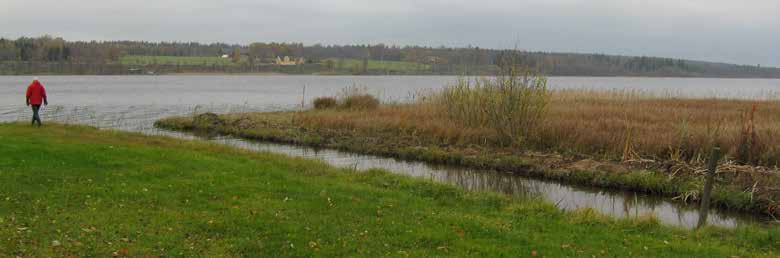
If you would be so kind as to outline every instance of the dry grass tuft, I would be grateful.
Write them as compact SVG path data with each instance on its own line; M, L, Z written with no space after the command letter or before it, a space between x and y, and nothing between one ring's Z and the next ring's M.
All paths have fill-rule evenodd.
M362 94L358 95L351 95L344 98L341 107L345 109L356 110L373 110L379 108L380 101L375 97L371 95L367 94Z
M313 100L313 107L318 110L335 108L337 105L337 101L335 98L331 97L318 97Z

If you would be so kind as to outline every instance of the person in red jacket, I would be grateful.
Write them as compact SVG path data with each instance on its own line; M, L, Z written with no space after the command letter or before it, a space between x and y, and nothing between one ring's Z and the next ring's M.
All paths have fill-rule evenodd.
M39 116L39 112L41 104L48 105L47 97L45 89L41 83L39 82L37 76L27 88L26 95L26 102L27 106L32 106L33 116L32 121L32 125L35 125L36 121L37 121L39 128L42 124Z

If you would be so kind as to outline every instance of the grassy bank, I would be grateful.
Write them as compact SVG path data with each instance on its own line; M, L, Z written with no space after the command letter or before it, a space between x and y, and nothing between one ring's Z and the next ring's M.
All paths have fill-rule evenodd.
M368 60L364 63L362 60L354 59L338 59L333 58L322 60L323 69L308 71L311 73L317 73L341 75L364 74L427 74L431 73L430 65L399 61L386 61ZM205 67L214 66L228 66L233 67L247 65L247 61L244 57L240 63L236 63L230 58L223 58L216 56L147 56L127 55L120 58L118 62L119 64L132 66L162 65L201 66ZM260 64L268 66L273 64ZM218 73L221 71L212 71Z
M238 64L233 62L231 58L223 58L215 56L214 57L208 56L148 56L126 55L119 58L119 63L126 65L153 65L157 64L186 65L201 65L208 66L212 65L225 66L233 66Z
M356 172L333 168L318 162L264 153L253 153L207 143L100 130L79 126L50 125L39 129L19 124L0 124L0 256L349 256L529 256L535 253L541 257L582 256L774 256L780 249L780 232L776 229L742 228L734 230L708 228L696 232L659 226L652 218L641 220L611 220L586 209L568 214L537 200L512 200L497 195L463 192L452 187L394 175L380 171Z
M322 63L333 67L335 72L351 74L364 72L371 74L427 74L431 72L431 67L429 64L401 61L391 61L369 60L364 61L357 59L347 59L329 58L322 61Z
M225 134L251 139L325 147L400 158L500 170L588 185L642 191L674 197L683 201L697 201L703 184L703 169L709 149L716 145L723 147L726 155L721 161L714 199L714 204L732 209L772 214L780 213L780 192L776 187L780 182L780 174L774 167L780 158L775 150L780 144L774 128L780 127L780 102L703 99L665 98L627 92L558 91L551 93L545 110L532 126L515 126L530 122L514 118L529 115L521 113L536 107L503 107L498 100L483 115L466 113L457 117L452 116L448 106L436 100L424 100L413 104L387 105L368 109L336 108L295 112L235 114L172 118L159 121L156 125L164 128ZM518 109L518 114L488 114L489 110L509 110ZM457 119L477 121L465 124ZM481 98L470 96L464 99ZM511 137L521 134L526 137Z

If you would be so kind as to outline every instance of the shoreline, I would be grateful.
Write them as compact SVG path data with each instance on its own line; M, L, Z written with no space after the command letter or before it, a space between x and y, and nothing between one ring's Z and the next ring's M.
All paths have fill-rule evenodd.
M363 74L341 73L292 73L270 72L239 72L235 73L223 72L183 72L181 73L165 73L148 75L146 74L68 74L46 73L18 74L0 74L0 76L6 76L10 77L21 76L97 76L101 77L106 76L137 76L141 77L150 76L222 76L230 75L261 76L343 76L368 77L397 76L408 77L423 77L428 76L439 77L443 76L454 77L490 77L494 75L472 75L450 74ZM586 78L627 78L650 79L713 79L736 80L780 80L780 77L711 77L689 76L654 76L632 75L549 75L548 78L575 78L579 77Z

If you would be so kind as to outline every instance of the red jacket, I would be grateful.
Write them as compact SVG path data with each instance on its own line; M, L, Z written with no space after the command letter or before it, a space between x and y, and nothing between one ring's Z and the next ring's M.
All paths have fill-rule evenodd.
M26 96L29 100L29 104L34 105L40 105L43 103L43 99L46 98L46 94L45 89L41 83L37 80L34 80L28 87L26 92Z

